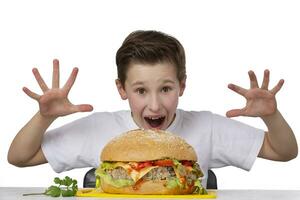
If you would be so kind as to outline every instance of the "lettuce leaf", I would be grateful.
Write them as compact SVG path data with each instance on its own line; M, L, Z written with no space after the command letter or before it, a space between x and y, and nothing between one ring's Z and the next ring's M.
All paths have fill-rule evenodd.
M96 183L98 179L99 184L96 184L96 188L98 185L98 187L100 186L100 182L99 181L101 177L102 181L106 182L106 183L118 188L134 185L134 181L131 179L113 179L112 176L104 172L106 171L102 170L104 169L98 168L95 173L96 175Z
M176 188L174 187L184 188L184 186L177 177L176 178L172 178L167 181L167 186L165 186L169 189Z
M195 193L205 195L203 194L208 194L206 190L202 185L200 181L200 179L196 180L198 181L195 181L194 185L196 188L197 189L193 192Z
M114 169L115 167L114 168L114 163L110 162L103 162L100 166L100 168L104 170L107 169Z

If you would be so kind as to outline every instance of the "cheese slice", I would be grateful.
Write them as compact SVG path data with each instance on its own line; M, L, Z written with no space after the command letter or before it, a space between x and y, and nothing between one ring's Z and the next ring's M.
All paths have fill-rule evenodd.
M133 169L132 168L128 163L117 162L114 166L117 167L121 167L125 169L129 174L129 176L134 180L132 181L136 182L144 176L153 169L156 168L158 168L158 166L151 166L145 167L138 171Z
M148 166L150 167L146 167L140 170L141 171L132 170L132 173L131 171L130 175L133 179L135 182L136 182L144 176L153 169L156 168L158 168L158 166Z
M178 171L177 168L174 167L174 171L176 175L176 176L179 180L181 176L180 176Z

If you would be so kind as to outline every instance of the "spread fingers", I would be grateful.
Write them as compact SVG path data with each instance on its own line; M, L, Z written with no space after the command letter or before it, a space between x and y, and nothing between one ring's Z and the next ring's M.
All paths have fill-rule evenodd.
M53 69L52 84L52 88L59 88L59 61L56 59L54 59L53 62Z
M282 78L277 84L271 91L274 95L281 89L284 83L284 81Z
M43 92L46 92L48 89L49 91L49 89L45 82L41 76L37 68L33 68L32 73L33 71L34 76Z
M248 73L250 80L250 87L253 88L258 88L258 84L257 79L255 74L251 69Z
M23 87L23 89L24 93L25 93L30 97L33 99L38 100L40 97L41 96L33 92L26 87Z
M230 89L243 96L245 96L245 95L247 92L247 90L239 86L233 84L229 84L228 87Z
M267 90L268 90L269 81L269 77L270 73L269 70L265 70L264 73L263 81L262 84L261 88Z
M70 76L65 84L63 88L68 93L72 87L76 79L78 72L78 68L74 68Z

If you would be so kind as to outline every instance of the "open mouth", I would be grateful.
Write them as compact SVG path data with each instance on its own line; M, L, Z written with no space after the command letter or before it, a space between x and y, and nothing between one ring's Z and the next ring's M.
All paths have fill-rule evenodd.
M163 116L159 117L144 117L144 118L147 122L152 128L156 128L160 127L163 123L165 119L165 117Z

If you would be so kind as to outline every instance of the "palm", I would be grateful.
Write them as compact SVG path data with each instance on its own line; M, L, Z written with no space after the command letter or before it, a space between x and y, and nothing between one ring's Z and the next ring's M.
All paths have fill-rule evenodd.
M87 104L78 105L74 105L70 102L68 98L68 94L74 83L78 72L78 68L74 68L68 80L65 85L61 88L59 88L59 65L58 60L53 60L53 69L52 88L49 89L40 75L37 69L33 69L33 73L39 85L43 92L43 94L39 95L29 90L28 88L24 87L24 91L27 95L36 100L39 104L40 113L44 116L49 117L55 117L64 116L72 113L79 112L84 112L92 110L92 106Z
M275 97L276 93L280 90L283 84L283 80L280 80L278 84L271 90L268 90L269 78L269 72L267 69L264 74L264 79L261 87L258 87L257 80L255 75L251 70L249 73L251 88L247 90L243 88L236 85L230 84L228 87L239 94L246 98L246 106L241 109L235 109L228 111L226 115L229 117L244 116L248 116L255 117L260 116L265 116L273 114L277 110L277 105Z
M71 113L72 113L72 109L74 105L69 101L65 93L60 90L57 90L53 89L46 92L40 97L39 104L40 111L43 115L48 116L52 116L56 115L61 116L67 115Z
M251 89L253 90L249 90L245 95L245 99L246 97L247 101L245 109L245 114L248 116L257 116L268 115L274 113L276 109L276 102L275 95L274 95L268 91L259 89Z

